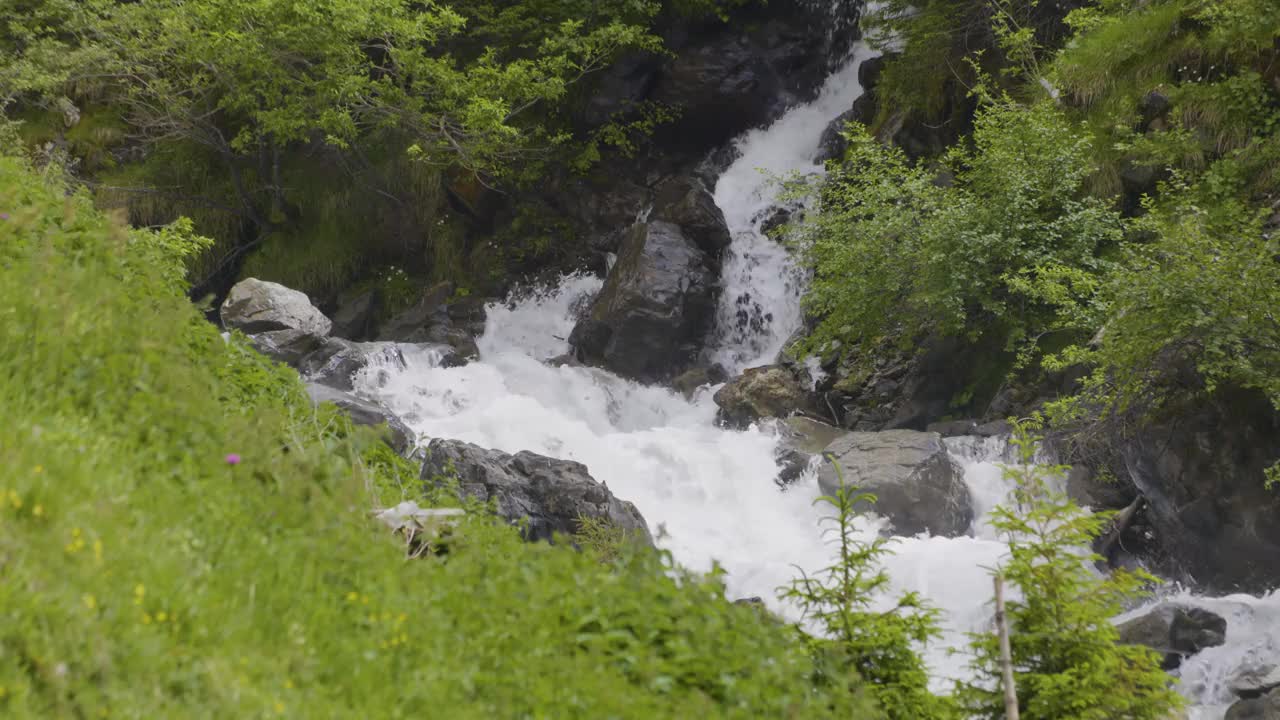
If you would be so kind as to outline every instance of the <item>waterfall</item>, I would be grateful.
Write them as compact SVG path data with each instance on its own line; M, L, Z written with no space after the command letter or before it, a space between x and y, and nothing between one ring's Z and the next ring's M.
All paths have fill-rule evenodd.
M441 368L439 356L405 348L403 364L375 364L354 378L357 391L384 403L423 438L453 438L508 452L529 451L581 462L619 497L633 502L680 564L698 571L723 566L730 597L759 596L780 615L799 621L797 609L777 599L776 590L803 571L813 572L830 564L834 551L821 536L818 482L811 470L783 492L775 485L777 436L766 426L736 432L715 426L716 407L706 387L689 400L665 388L639 385L599 369L549 364L545 361L563 354L580 306L602 287L599 278L570 274L556 286L489 306L478 360L462 367ZM721 176L714 193L734 236L724 267L724 292L713 356L732 371L772 361L799 323L804 277L786 250L761 232L779 192L770 175L821 173L814 159L822 129L858 97L857 68L869 50L856 44L851 58L832 75L814 102L794 108L770 127L746 133L737 144L741 157ZM985 518L1012 490L1000 464L1009 460L1008 444L1000 438L953 438L947 449L960 465L977 514L971 536L952 538L921 536L896 538L888 564L893 594L915 589L942 612L943 636L925 651L936 689L967 675L967 632L987 631L992 617L990 569L1007 555L1007 546L996 537ZM1280 643L1280 597L1188 598L1229 618L1228 644L1193 657L1183 670L1183 686L1201 720L1221 719L1234 674L1268 658L1275 660ZM859 530L869 539L884 523L874 517L861 519Z

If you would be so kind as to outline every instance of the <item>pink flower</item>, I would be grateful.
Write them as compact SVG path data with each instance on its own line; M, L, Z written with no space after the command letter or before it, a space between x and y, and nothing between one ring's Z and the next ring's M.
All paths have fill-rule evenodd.
M235 453L226 454L225 461L228 465L234 466L237 465L241 462L241 456Z

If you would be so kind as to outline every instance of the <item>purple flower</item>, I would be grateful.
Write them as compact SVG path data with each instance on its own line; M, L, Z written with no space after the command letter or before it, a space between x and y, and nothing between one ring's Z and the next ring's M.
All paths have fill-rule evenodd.
M9 220L10 216L7 212L0 212L0 220Z
M234 466L237 465L241 462L241 456L235 453L226 454L225 461L228 465Z

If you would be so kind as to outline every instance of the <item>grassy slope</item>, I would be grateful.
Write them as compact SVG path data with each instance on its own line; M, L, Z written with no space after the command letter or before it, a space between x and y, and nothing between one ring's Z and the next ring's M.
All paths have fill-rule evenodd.
M381 457L375 440L351 434L343 421L308 407L297 380L234 341L226 344L182 297L177 236L128 232L15 159L0 158L0 554L0 714L9 717L531 717L871 717L861 699L847 694L825 695L811 684L813 665L792 631L724 601L714 581L670 578L655 553L627 553L613 565L565 548L521 544L512 530L473 514L447 558L406 561L401 545L368 521L368 509L378 501L398 501L396 473L412 479L403 463ZM235 467L224 460L230 452L244 459Z

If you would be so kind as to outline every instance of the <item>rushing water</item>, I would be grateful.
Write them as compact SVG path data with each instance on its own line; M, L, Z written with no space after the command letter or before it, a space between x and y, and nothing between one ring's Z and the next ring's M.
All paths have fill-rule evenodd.
M717 561L726 571L731 597L759 596L784 616L798 619L795 609L777 600L775 591L803 570L814 571L830 563L834 550L822 540L816 478L810 472L784 492L776 487L775 435L766 427L734 432L717 427L710 387L688 400L665 388L640 386L599 369L551 366L543 361L564 354L577 311L602 285L598 278L573 274L553 287L489 308L485 333L478 341L481 359L459 368L438 367L439 356L406 350L407 367L378 363L355 378L357 390L386 404L421 436L454 438L509 452L525 450L582 462L619 497L633 501L680 563L704 571ZM784 249L762 235L761 224L776 201L776 189L768 175L822 172L813 160L822 129L858 96L857 67L868 51L857 47L850 61L832 75L815 102L794 109L771 127L746 133L737 144L741 156L723 175L714 191L735 239L724 268L725 290L715 357L733 370L771 361L800 321L799 297L804 280ZM956 438L947 441L949 451L961 465L979 517L970 538L899 537L888 565L895 591L917 590L942 611L944 636L926 654L939 689L967 673L963 649L967 632L987 630L990 622L991 569L1007 552L985 522L986 513L1005 500L1010 489L998 463L1009 458L1002 439ZM1230 621L1227 646L1206 651L1186 663L1183 688L1199 703L1197 719L1221 719L1233 679L1241 671L1280 657L1280 597L1211 599L1180 598L1220 613ZM873 518L861 529L870 537L879 527Z

